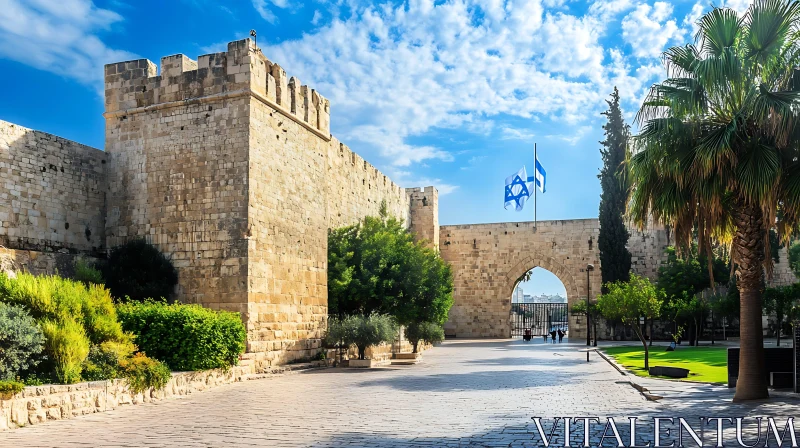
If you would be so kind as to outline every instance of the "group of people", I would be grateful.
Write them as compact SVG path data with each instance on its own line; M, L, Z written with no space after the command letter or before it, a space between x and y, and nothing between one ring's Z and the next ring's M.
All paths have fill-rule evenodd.
M551 338L551 342L554 343L556 342L556 337L558 337L558 342L561 343L566 333L560 329L557 330L553 329L555 330L551 330L549 334ZM547 338L548 336L546 333L544 336L544 341L547 342Z

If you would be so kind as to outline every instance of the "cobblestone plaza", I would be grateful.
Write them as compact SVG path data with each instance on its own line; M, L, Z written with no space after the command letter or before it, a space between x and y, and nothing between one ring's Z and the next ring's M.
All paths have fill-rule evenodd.
M650 416L682 417L694 422L698 416L773 416L780 423L797 412L798 399L778 396L764 402L731 404L732 390L719 386L652 380L633 379L664 399L650 402L628 383L633 377L622 375L594 352L587 364L583 345L564 343L552 345L494 340L452 340L424 353L425 361L419 365L364 370L333 368L236 383L178 399L132 407L0 433L0 447L79 446L247 446L272 447L325 446L543 446L531 417L541 417L548 432L553 416L600 416L601 425L592 431L593 447L601 435L605 417L616 417L627 445L627 416L639 416L644 423ZM636 434L640 441L652 440L652 425L643 424ZM583 442L583 432L573 428L573 447ZM713 435L706 434L706 441L711 447ZM731 429L725 440L735 440ZM616 446L610 438L603 446Z

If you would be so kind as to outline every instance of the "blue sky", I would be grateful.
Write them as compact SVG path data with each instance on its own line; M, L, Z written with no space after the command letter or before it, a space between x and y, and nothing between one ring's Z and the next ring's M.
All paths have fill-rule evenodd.
M531 169L534 142L538 143L540 160L548 171L547 193L539 196L539 220L597 217L600 189L596 175L601 164L598 150L606 98L615 85L620 89L626 114L631 118L648 87L665 75L658 56L666 47L691 41L694 21L711 6L707 0L648 1L642 0L437 0L366 2L351 0L241 0L221 2L195 0L0 0L0 118L103 148L102 65L143 56L157 63L163 56L182 52L195 60L198 55L223 50L228 41L246 37L250 29L258 30L258 43L268 57L330 99L332 133L404 187L434 185L440 190L440 223L449 224L532 220L532 208L519 212L503 210L503 180L525 164ZM538 271L531 285L524 285L527 294L564 292L558 280ZM745 10L748 0L718 0L714 4Z

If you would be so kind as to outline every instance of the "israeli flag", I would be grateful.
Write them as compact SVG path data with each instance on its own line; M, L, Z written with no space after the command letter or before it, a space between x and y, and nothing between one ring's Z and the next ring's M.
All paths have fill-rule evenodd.
M535 172L534 176L535 180L535 186L543 193L545 193L546 187L545 189L546 179L546 171L540 163L537 156L535 163Z
M531 179L528 178L524 165L517 173L506 178L505 183L505 208L508 209L508 207L514 205L516 211L522 211L525 201L530 195L530 191L528 187L528 183Z

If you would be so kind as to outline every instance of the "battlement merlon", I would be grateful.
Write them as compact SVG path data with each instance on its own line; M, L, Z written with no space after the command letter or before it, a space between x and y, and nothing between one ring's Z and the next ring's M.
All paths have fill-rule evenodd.
M155 64L147 59L142 59L105 65L105 116L133 113L138 109L179 105L184 101L249 94L280 111L289 117L329 139L330 135L330 101L294 77L288 78L283 68L267 59L249 38L229 43L227 52L202 55L195 61L181 54L163 57L160 62L161 66L160 76Z

